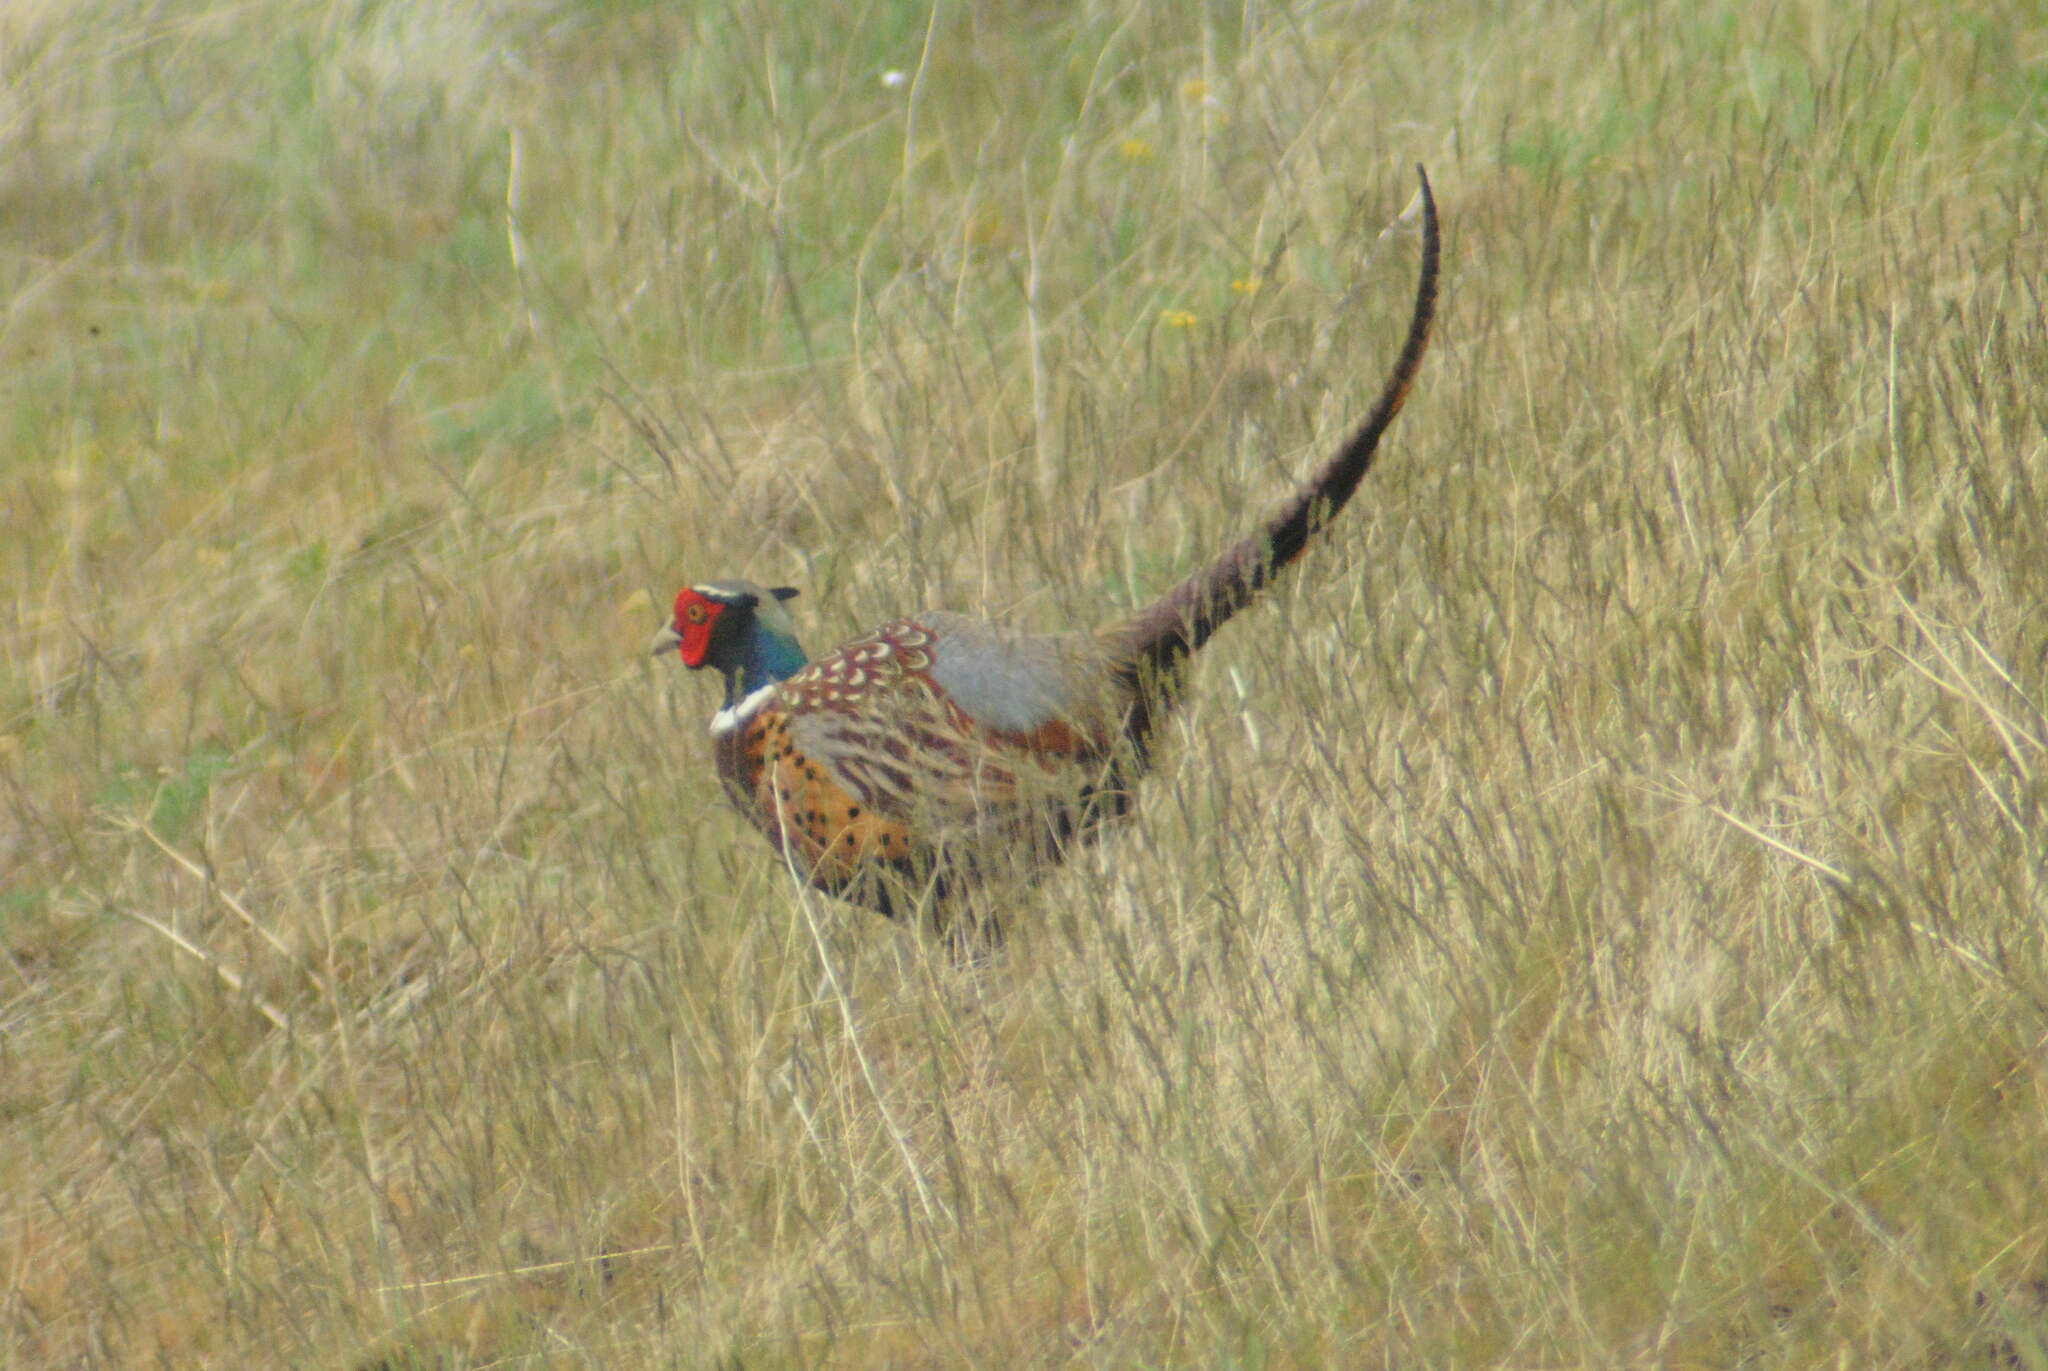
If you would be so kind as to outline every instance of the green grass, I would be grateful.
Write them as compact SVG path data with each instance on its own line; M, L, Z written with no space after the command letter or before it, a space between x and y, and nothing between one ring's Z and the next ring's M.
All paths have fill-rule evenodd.
M869 6L843 18L758 4L84 0L0 9L0 1366L2048 1367L2048 359L2048 25L2031 5L1492 6ZM1398 216L1428 163L1448 234L1437 348L1364 496L1294 576L1210 647L1136 821L1008 907L1009 945L970 970L912 931L802 896L715 791L703 725L713 688L642 655L675 586L711 574L792 583L814 649L902 610L943 604L1049 629L1102 622L1199 566L1345 431L1390 362L1415 268Z

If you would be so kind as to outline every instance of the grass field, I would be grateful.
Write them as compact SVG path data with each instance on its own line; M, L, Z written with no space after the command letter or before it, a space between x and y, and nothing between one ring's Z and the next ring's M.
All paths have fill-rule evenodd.
M2035 4L1040 4L808 7L537 0L10 0L0 29L0 1367L2048 1367L2048 19ZM1007 906L1008 945L966 968L916 932L803 895L716 793L704 725L716 686L644 657L675 586L717 574L793 583L813 651L901 611L944 605L1047 629L1101 623L1203 564L1345 432L1391 361L1414 280L1414 163L1431 169L1447 233L1438 344L1362 498L1283 585L1208 648L1136 821Z

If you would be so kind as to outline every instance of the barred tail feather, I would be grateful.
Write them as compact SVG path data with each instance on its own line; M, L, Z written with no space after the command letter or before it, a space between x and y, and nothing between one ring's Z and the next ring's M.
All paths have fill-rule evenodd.
M1241 540L1206 570L1196 573L1129 620L1106 633L1116 660L1142 699L1265 587L1276 573L1297 558L1313 535L1348 502L1373 461L1380 438L1402 407L1426 351L1435 308L1440 253L1437 211L1426 172L1419 165L1423 219L1422 263L1412 316L1403 348L1372 409L1348 440L1261 529ZM1148 728L1150 711L1142 703L1133 730L1141 737Z

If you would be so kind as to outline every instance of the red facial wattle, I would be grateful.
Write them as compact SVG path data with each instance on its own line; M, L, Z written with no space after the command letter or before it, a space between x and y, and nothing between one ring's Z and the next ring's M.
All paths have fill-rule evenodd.
M678 654L684 666L695 669L704 666L713 626L724 607L686 587L677 597L672 624L673 629L680 639Z

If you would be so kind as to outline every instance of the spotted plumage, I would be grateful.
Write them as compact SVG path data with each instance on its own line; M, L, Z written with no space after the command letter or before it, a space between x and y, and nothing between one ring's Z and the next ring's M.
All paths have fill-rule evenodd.
M718 772L730 795L805 878L823 888L890 910L902 891L951 885L969 865L979 871L1020 849L1049 854L1077 823L1095 817L1085 798L1092 770L1107 773L1119 734L1102 722L1090 725L1062 716L1050 687L1025 715L1001 716L1007 728L977 717L944 682L948 648L958 648L961 659L991 651L987 632L961 616L935 614L919 620L899 619L810 663L749 706L744 701L714 739ZM946 851L948 872L917 859ZM959 682L972 700L975 684Z
M940 915L962 890L999 870L1058 860L1076 840L1129 809L1131 783L1148 765L1152 730L1175 702L1185 659L1288 564L1355 490L1419 370L1433 316L1439 256L1437 213L1426 176L1422 178L1423 263L1405 345L1374 407L1352 436L1263 527L1135 616L1090 633L1025 638L965 616L937 612L896 620L807 661L784 603L797 592L730 580L687 586L654 644L657 656L674 651L688 668L717 667L727 690L711 726L719 776L730 799L770 839L795 874L822 889L891 914L916 901Z

